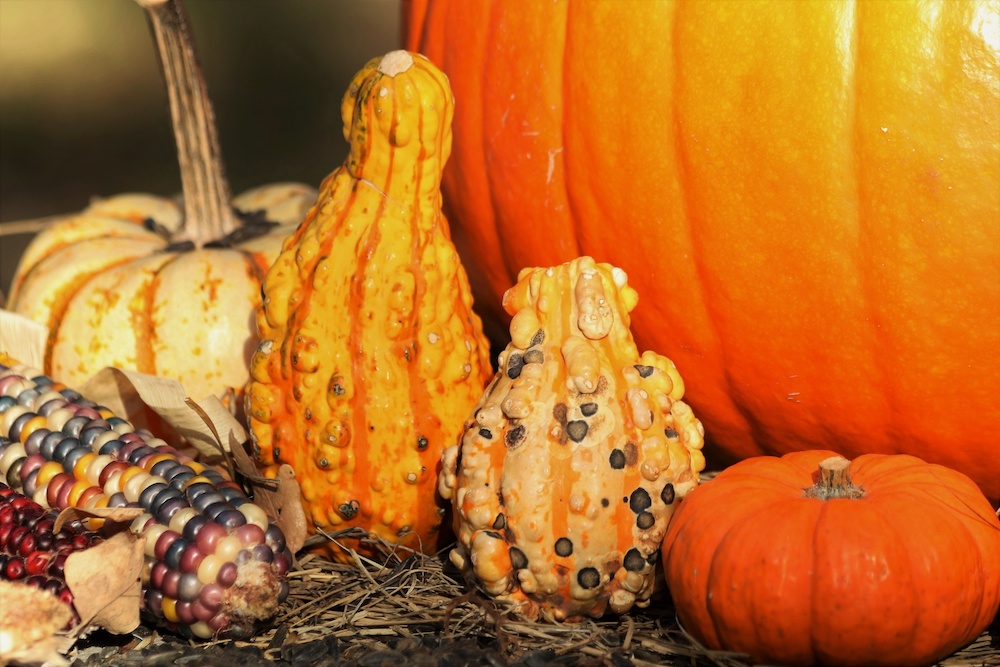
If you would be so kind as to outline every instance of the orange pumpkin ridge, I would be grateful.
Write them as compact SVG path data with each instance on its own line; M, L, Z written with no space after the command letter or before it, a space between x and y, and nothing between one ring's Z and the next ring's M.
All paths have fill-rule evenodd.
M173 256L159 262L155 259L141 263L140 268L149 263L158 263L157 268L150 272L148 281L145 287L133 291L128 306L130 314L130 323L135 331L143 331L150 332L145 336L140 336L136 338L135 356L133 362L136 371L153 375L157 374L156 355L153 343L155 336L155 315L153 306L155 295L160 290L161 280L159 269L166 263L176 261L177 257ZM51 366L51 359L46 359L47 365Z

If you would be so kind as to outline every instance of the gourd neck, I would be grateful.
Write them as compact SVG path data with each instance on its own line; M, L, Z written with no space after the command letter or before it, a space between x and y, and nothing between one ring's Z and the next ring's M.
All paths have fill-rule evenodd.
M190 241L198 248L232 233L240 225L230 205L230 191L224 170L213 109L197 56L191 30L181 0L135 0L145 9L156 44L158 57L167 91L181 176L185 220L182 238L173 240Z
M805 489L805 496L822 500L845 499L858 499L865 495L864 489L853 484L850 472L850 460L840 456L835 456L822 460L819 464L819 479L814 485Z
M342 113L346 138L351 145L346 165L347 172L354 178L373 186L391 200L406 206L415 201L434 210L440 208L440 186L443 167L450 153L453 104L447 78L420 56L399 49L371 62L356 76L343 102Z

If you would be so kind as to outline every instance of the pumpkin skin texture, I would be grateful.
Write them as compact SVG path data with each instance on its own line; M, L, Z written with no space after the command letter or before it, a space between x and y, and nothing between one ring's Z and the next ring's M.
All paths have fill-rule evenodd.
M653 352L639 354L629 330L629 313L638 301L622 270L582 257L554 268L522 270L517 284L505 293L503 304L512 317L509 346L498 356L498 371L467 424L460 443L445 450L439 484L442 497L452 500L457 545L449 557L492 595L513 603L529 618L545 613L559 619L576 620L648 605L658 567L659 549L676 500L695 487L704 464L702 426L682 399L685 383L670 360Z
M1000 428L1000 367L1000 95L994 0L962 2L621 2L617 0L539 3L449 0L407 0L407 44L441 64L460 101L455 120L455 155L443 179L446 208L488 332L500 330L507 315L491 307L521 266L550 266L584 253L623 268L649 305L634 314L633 329L638 345L668 354L696 390L688 399L706 427L716 466L750 456L832 447L851 457L870 452L907 453L960 470L974 479L995 504L1000 502L1000 451L993 436ZM830 413L850 413L833 427Z
M357 526L390 542L429 552L436 551L445 507L434 498L442 448L454 442L490 376L488 344L472 306L471 292L440 208L440 173L450 151L453 99L445 76L423 57L398 50L368 63L355 77L343 99L344 135L351 145L347 161L323 182L318 200L265 277L264 302L257 319L262 341L253 359L246 407L263 474L275 476L279 465L288 462L296 473L310 530L336 531ZM330 556L346 560L351 556L330 542ZM368 548L353 538L343 542L364 553Z
M976 638L991 622L1000 607L1000 522L980 490L965 474L906 455L862 455L849 463L831 451L804 451L777 457L756 457L735 464L687 496L676 511L663 544L665 578L684 628L709 648L749 652L755 661L771 664L806 665L890 665L900 667L932 664ZM840 490L861 488L861 497L842 497ZM832 485L817 471L820 466L831 469Z
M38 234L26 248L14 276L8 308L49 327L44 372L79 386L104 367L113 366L176 379L194 399L236 392L242 407L242 392L249 378L249 362L257 341L254 320L264 273L281 250L281 245L315 200L315 189L299 184L275 184L250 190L232 199L234 208L276 224L262 235L224 247L193 248L172 244L172 237L184 229L182 207L174 200L143 194L123 194L95 201L81 213L59 220ZM249 225L236 230L248 232Z

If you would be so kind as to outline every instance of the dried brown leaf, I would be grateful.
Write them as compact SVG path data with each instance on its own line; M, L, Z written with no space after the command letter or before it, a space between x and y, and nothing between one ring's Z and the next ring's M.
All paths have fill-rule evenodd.
M224 454L229 439L225 436L231 432L240 440L246 439L246 431L228 408L214 395L195 401L189 398L183 386L175 380L116 368L105 368L87 381L80 389L81 393L96 402L107 406L114 412L135 423L137 417L150 422L149 410L153 411L160 422L155 429L151 422L146 427L159 435L169 428L197 449L202 456L212 458Z
M279 466L277 477L278 485L276 489L262 489L261 497L262 506L269 512L273 513L286 539L286 544L293 554L301 549L308 533L308 529L301 497L301 490L297 482L293 468L286 464Z
M116 372L111 368L106 368L90 378L77 389L89 399L107 407L117 416L127 420L136 428L144 428L171 443L178 442L178 436L169 424L146 403L127 374Z
M308 533L308 529L301 498L301 491L292 468L285 463L278 468L277 480L263 480L259 470L241 443L230 434L230 450L238 472L245 476L253 490L253 501L267 512L275 521L284 534L287 546L293 555L302 548Z
M176 380L107 366L76 388L88 399L107 407L118 416L127 420L138 428L145 428L171 443L185 443L194 448L203 462L225 458L230 432L241 442L247 439L246 429L233 414L234 389L228 388L222 401L218 396L209 396L196 400L189 398L182 384ZM0 309L0 350L4 350L11 362L42 368L48 329L20 315Z
M65 566L65 579L74 597L74 605L81 619L80 634L93 625L115 634L128 633L138 627L141 595L141 585L140 576L143 568L145 539L137 537L128 531L122 531L86 550L73 553L67 558Z
M70 507L63 510L58 514L53 528L53 532L59 532L65 524L75 521L81 521L91 518L99 518L120 523L129 523L144 513L143 509L138 507L99 508L87 509Z
M5 310L0 310L0 349L4 350L11 358L32 367L42 369L44 364L44 355L48 333L47 328L21 315Z

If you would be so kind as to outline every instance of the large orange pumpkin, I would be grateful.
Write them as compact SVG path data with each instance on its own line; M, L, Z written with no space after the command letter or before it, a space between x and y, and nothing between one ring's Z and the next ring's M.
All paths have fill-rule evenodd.
M624 269L644 301L632 322L638 345L671 357L691 387L688 397L715 446L738 458L824 446L853 457L864 452L910 453L969 473L994 502L1000 500L1000 452L994 435L1000 427L1000 59L995 2L622 2L615 0L532 2L413 0L406 3L407 47L425 53L448 74L457 98L454 153L442 182L456 244L469 269L476 301L492 334L503 330L500 296L523 266L552 266L584 253Z

